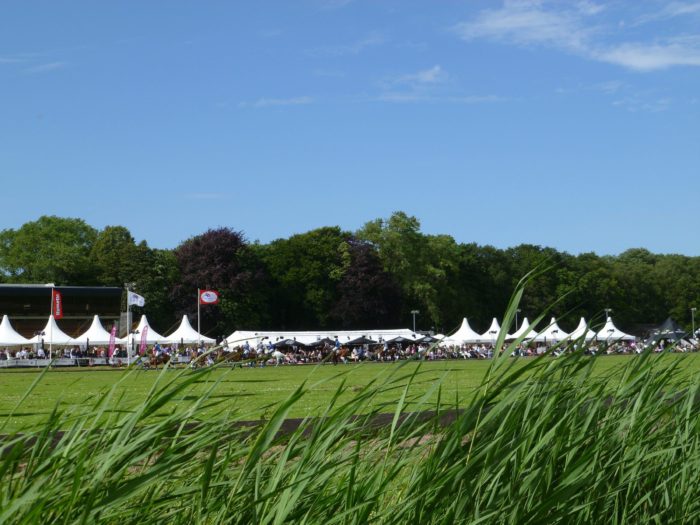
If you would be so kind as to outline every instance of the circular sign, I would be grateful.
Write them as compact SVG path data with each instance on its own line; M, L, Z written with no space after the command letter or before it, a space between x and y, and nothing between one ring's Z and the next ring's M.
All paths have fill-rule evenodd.
M201 293L201 299L203 303L214 303L218 301L218 295L216 292L210 291L206 291Z

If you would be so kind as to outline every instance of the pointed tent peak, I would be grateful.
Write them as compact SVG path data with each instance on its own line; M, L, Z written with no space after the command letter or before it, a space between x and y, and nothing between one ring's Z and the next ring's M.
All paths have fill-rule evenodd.
M464 317L461 324L460 329L465 328L471 329L467 317Z
M28 340L14 330L7 315L3 315L2 320L0 323L0 345L6 345L11 346L28 344L30 340Z
M192 326L190 322L187 314L186 314L184 315L183 315L180 326L183 327L187 327L192 328Z
M507 339L517 339L523 337L531 332L534 332L533 327L531 327L528 317L524 317L520 326L514 333L508 334Z
M182 321L177 329L166 338L163 340L168 343L178 343L182 342L187 344L199 342L210 344L215 343L214 339L199 334L191 325L187 315L183 315Z
M33 343L38 343L42 340L47 344L55 344L59 345L64 344L74 344L75 342L72 338L63 332L59 327L53 315L50 315L46 324L42 331L44 335L36 335L29 341Z
M596 338L596 332L590 329L584 317L582 316L577 327L570 335L569 338L575 341L582 338L586 341L590 341Z
M482 342L490 342L494 340L498 335L501 328L495 316L492 320L491 324L487 330L481 335Z
M159 342L165 339L162 335L157 332L151 327L145 314L143 314L137 326L136 330L138 333L133 336L134 340L139 341L141 336L137 334L143 334L144 328L148 327L148 332L146 338L146 342L149 344Z
M633 340L637 339L635 337L620 330L614 325L612 318L609 315L605 324L601 330L597 334L598 339L606 341Z

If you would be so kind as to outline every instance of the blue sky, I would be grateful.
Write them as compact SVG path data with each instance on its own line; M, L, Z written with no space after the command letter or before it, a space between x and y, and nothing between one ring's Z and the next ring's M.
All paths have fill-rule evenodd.
M700 189L700 1L581 2L527 1L516 2L368 0L153 2L7 1L0 8L0 170L3 198L0 229L16 227L43 214L80 217L96 227L120 223L154 247L170 247L211 227L229 226L263 242L330 224L354 230L366 222L401 209L420 218L425 233L449 233L457 240L505 247L530 242L572 252L615 254L632 247L700 256L696 227Z

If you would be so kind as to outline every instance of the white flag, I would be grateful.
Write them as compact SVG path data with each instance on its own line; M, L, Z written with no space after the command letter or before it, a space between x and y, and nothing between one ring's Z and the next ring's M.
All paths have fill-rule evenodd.
M142 308L145 304L145 298L133 292L129 291L128 294L128 305L136 305Z

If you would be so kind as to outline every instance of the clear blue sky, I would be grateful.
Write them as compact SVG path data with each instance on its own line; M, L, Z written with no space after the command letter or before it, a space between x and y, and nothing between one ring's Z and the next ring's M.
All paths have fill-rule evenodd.
M656 252L700 253L697 230L700 183L700 1L522 2L359 0L116 2L5 0L0 7L0 174L2 182L0 229L17 227L44 214L80 217L97 228L120 223L154 247L170 247L211 227L230 226L264 242L329 224L351 229L400 209L419 217L426 233L448 233L457 240L504 247L533 242L572 252L616 253L639 245Z

